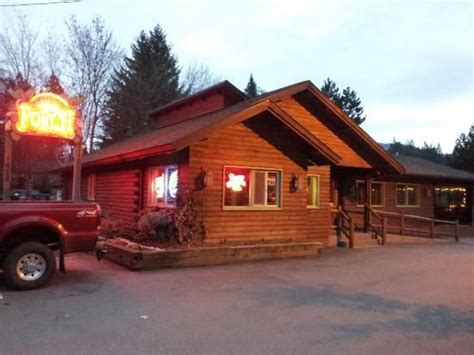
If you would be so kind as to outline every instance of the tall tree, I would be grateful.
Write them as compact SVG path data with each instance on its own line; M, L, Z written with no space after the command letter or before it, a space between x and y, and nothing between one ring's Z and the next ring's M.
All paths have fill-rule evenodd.
M69 74L72 85L73 95L83 98L80 110L82 116L84 140L89 151L94 149L98 133L98 128L104 116L104 110L107 99L107 91L111 84L111 78L114 68L119 65L122 52L113 38L111 31L106 28L104 21L101 17L95 17L90 24L80 24L73 15L66 23L68 28L69 38L67 49L69 68Z
M358 97L356 92L349 87L343 89L342 93L340 93L339 89L334 81L329 78L327 78L320 90L324 93L338 106L358 125L362 124L366 119L360 98Z
M258 88L256 83L253 77L253 74L251 74L248 82L246 87L244 91L250 99L251 98L258 96Z
M2 65L6 75L10 77L14 77L19 74L28 82L33 86L39 83L41 76L41 67L37 51L39 32L31 28L27 16L20 14L8 21L0 32L0 64Z
M452 154L452 165L456 168L468 171L474 173L474 125L471 125L469 132L466 134L462 133L457 140Z
M215 76L211 73L209 69L206 65L194 63L187 68L182 77L180 87L180 91L183 96L187 96L212 85L218 82L219 78Z
M405 143L402 143L394 139L392 143L389 145L388 150L390 153L398 155L404 155L416 157L424 159L435 162L440 164L447 165L448 163L448 156L442 153L440 143L436 146L425 143L422 147L416 147L413 140L409 140Z
M142 31L133 45L131 56L126 58L123 66L114 73L107 106L108 114L103 126L103 140L102 145L107 145L141 133L149 131L154 128L154 122L148 115L151 110L168 103L180 97L179 70L176 59L171 50L171 46L166 39L166 35L158 24L149 34Z
M65 92L60 82L58 77L56 76L54 72L52 72L43 87L45 91L53 93L59 95L63 95L66 93Z

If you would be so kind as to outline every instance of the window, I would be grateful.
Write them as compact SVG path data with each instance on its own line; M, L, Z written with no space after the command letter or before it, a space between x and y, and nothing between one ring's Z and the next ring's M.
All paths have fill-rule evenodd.
M281 206L281 172L272 170L232 167L225 167L224 172L224 207L229 208L277 208Z
M411 184L397 184L396 189L396 203L397 207L415 207L419 206L419 186Z
M92 175L88 175L87 180L87 200L94 201L96 196L96 175L94 174L90 174Z
M171 206L175 204L178 190L178 171L177 167L172 166L168 167L154 167L149 170L149 206Z
M385 194L384 183L380 182L371 182L371 206L384 206L385 202ZM356 189L357 191L357 205L364 205L366 202L366 185L364 181L358 181Z
M307 206L310 207L319 207L320 199L320 177L318 176L309 175L307 178L307 187L308 197Z
M463 187L458 187L443 186L435 188L435 203L437 207L442 207L446 208L450 210L457 208L465 208L467 205L467 189Z

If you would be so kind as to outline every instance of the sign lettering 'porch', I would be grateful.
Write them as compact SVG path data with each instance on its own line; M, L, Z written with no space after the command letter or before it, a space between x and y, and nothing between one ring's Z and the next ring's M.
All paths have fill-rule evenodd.
M58 138L71 139L75 139L75 131L76 117L75 112L63 98L57 95L49 93L42 93L32 97L28 102L20 102L18 105L18 119L14 126L14 130L21 135L54 137Z

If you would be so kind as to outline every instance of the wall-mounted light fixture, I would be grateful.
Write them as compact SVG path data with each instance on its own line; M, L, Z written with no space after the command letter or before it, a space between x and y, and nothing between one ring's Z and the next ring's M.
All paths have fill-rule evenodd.
M299 186L299 176L292 173L292 176L290 182L290 192L294 193L295 192L298 190Z
M200 172L194 180L195 186L195 190L200 191L204 189L208 186L208 173L201 166L200 171Z

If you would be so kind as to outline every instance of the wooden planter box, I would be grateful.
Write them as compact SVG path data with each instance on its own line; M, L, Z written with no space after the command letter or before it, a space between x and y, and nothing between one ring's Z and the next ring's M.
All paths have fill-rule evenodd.
M227 246L198 247L187 249L165 250L139 250L115 243L111 240L106 242L107 252L104 258L131 270L154 269L178 267L201 266L270 259L297 257L318 257L323 246L320 242L294 242L282 243Z

